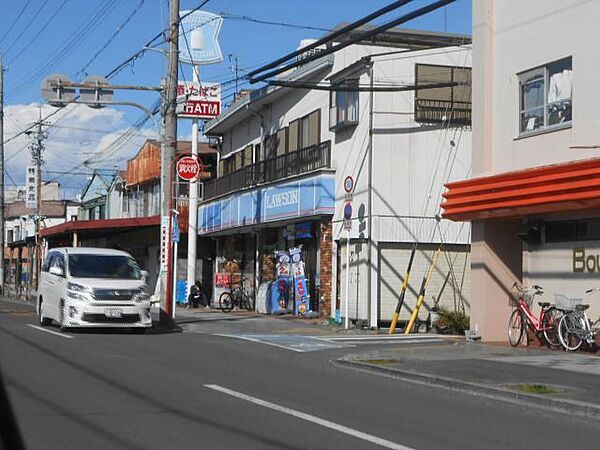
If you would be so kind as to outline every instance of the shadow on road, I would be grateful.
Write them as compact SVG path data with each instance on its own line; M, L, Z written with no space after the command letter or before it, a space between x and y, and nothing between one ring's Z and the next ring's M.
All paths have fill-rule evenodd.
M174 415L179 419L190 422L195 425L206 426L219 429L225 434L233 434L256 442L260 444L267 445L282 449L298 450L302 447L292 446L287 442L270 438L239 428L233 422L221 423L214 420L208 415L200 415L190 410L183 410L163 401L149 397L147 391L138 391L122 383L116 378L111 378L101 373L98 373L83 365L78 364L51 350L45 348L35 342L15 333L0 327L1 332L85 375L96 381L146 404L150 407L160 410L155 414L162 414L166 413ZM30 389L17 382L11 381L14 387L26 395L35 397L49 407L66 417L73 420L102 437L107 437L107 429L99 427L92 422L67 410L58 404L35 393ZM110 437L126 448L133 449L140 448L118 436L114 436Z

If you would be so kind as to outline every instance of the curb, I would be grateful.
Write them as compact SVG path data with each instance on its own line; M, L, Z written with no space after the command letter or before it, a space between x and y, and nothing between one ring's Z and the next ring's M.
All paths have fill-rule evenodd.
M388 368L342 358L331 362L343 367L378 373L385 376L410 382L430 386L437 387L469 394L473 396L481 396L518 405L525 405L545 410L550 409L558 412L572 414L595 419L600 418L600 406L595 404L566 399L561 399L532 394L528 394L488 385L463 381L453 378L442 377L424 373Z

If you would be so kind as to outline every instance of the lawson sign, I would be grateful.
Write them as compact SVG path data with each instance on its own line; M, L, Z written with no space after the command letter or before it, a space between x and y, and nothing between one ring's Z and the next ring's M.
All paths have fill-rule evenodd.
M198 233L203 234L221 231L232 228L316 215L333 214L335 203L335 184L333 175L323 174L293 182L277 184L267 187L234 193L220 199L200 205L198 212Z

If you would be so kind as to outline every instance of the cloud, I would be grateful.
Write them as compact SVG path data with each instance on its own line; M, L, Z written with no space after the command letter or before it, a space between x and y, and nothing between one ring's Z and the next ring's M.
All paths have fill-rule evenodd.
M58 111L53 107L43 104L41 108L42 117L57 112L47 121L50 125L45 128L47 135L44 144L42 176L44 181L51 180L59 181L63 189L65 198L72 198L81 191L86 181L86 174L97 168L125 168L127 159L131 158L139 149L146 138L156 138L153 126L136 131L126 122L124 112L115 108L94 109L81 105L70 105ZM6 181L7 185L14 183L18 185L24 184L25 167L31 163L30 149L31 137L22 135L9 142L5 147L6 168L8 175ZM40 104L39 103L10 105L5 108L5 141L32 125L40 116Z

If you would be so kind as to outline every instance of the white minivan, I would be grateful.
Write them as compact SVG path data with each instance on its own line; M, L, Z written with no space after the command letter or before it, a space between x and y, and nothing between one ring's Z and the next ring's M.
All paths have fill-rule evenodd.
M37 300L37 308L40 324L44 326L51 324L54 319L63 330L72 327L128 327L135 331L142 332L151 327L150 298L146 291L147 272L141 270L133 257L126 252L110 249L77 247L79 248L56 248L49 251L42 265Z

